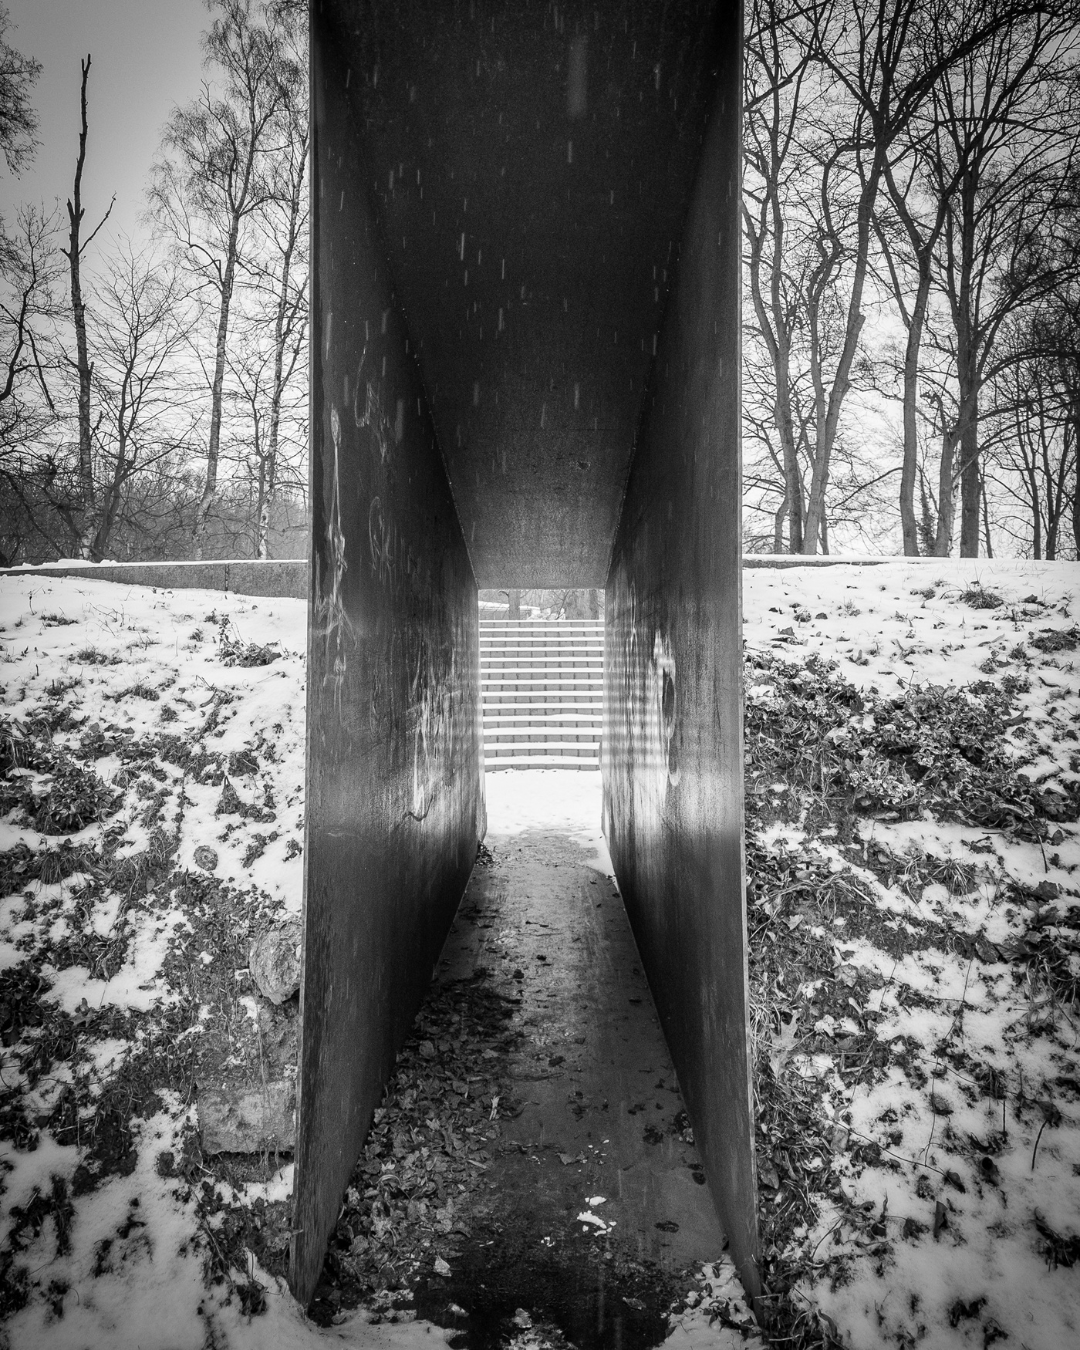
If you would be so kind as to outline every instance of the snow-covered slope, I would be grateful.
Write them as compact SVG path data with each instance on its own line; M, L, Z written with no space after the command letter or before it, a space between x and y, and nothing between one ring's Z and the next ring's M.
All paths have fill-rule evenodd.
M804 1345L834 1330L843 1344L1062 1346L1080 1341L1080 1299L1071 1262L1080 1257L1080 1070L1076 1052L1080 838L1071 810L1080 780L1077 565L945 561L935 564L749 570L744 574L752 938L765 1256ZM299 912L301 899L304 603L11 575L1 590L0 999L4 1049L0 1101L0 1317L13 1346L431 1345L432 1329L352 1318L324 1331L304 1322L279 1283L291 1167L228 1175L195 1152L194 1070L212 1040L222 1074L265 1033L246 967L249 938ZM999 815L966 813L959 778L929 789L916 760L928 747L895 753L912 707L925 710L942 737L964 709L944 693L913 702L917 691L978 686L991 689L963 706L987 712L986 745L1017 771ZM598 775L498 775L488 786L489 812L504 828L566 827L572 800L582 841L596 832ZM678 1321L682 1344L721 1344L707 1308ZM773 772L779 750L766 741L807 735L796 771ZM837 776L815 792L800 774L811 765ZM984 792L984 768L974 767L970 790Z

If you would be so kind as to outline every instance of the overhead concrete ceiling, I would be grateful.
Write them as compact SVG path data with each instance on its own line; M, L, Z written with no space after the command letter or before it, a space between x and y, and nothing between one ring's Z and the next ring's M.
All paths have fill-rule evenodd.
M479 586L604 586L637 426L715 82L713 0L598 0L586 5L521 0L387 0L383 3L337 0L331 12L341 35L362 160L394 283L416 352L475 575Z

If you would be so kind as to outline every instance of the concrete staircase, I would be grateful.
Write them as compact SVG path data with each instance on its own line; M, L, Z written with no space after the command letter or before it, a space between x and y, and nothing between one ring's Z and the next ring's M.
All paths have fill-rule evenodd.
M485 769L563 768L598 771L602 717L603 665L603 621L586 620L485 620L480 622L480 645Z

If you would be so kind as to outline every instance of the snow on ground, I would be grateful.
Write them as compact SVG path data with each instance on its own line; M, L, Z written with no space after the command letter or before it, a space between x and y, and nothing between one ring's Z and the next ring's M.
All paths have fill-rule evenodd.
M762 871L751 912L752 953L786 948L789 987L760 993L772 1020L759 1029L761 1096L799 1113L823 1147L809 1160L790 1137L758 1141L766 1230L776 1242L776 1266L798 1276L792 1301L844 1345L1021 1346L1054 1350L1080 1340L1080 1057L1077 1053L1080 899L1078 609L1080 570L1074 563L954 562L749 572L743 576L749 724L789 738L815 721L792 712L800 680L810 696L847 683L865 698L828 737L867 767L848 776L859 808L843 842L844 821L824 823L809 790L792 802L792 784L748 766L751 858ZM936 742L920 743L903 720L912 706L962 717L964 702L948 702L958 686L977 710L1008 698L999 734L988 715L984 745L967 745L972 798L949 803L947 791L924 790L949 752L943 715ZM980 781L998 746L1017 776L1012 791L1000 772L990 793ZM760 962L783 980L784 960ZM804 1223L783 1222L785 1207Z
M795 691L845 681L866 698L830 731L829 752L848 765L852 820L829 827L783 778L750 770L753 944L783 955L793 973L780 1003L777 983L755 1026L760 1074L799 1102L808 1133L764 1139L759 1159L768 1261L798 1274L785 1296L809 1327L846 1345L1019 1345L1052 1349L1080 1342L1080 1070L1076 1045L1080 836L1072 810L1080 780L1076 564L953 562L749 570L743 576L748 698L758 726L782 725ZM180 1006L228 1007L233 1048L244 1045L245 956L228 941L298 913L301 899L304 602L132 587L72 578L8 577L0 594L0 765L0 1022L4 1040L0 1096L0 1316L11 1346L427 1346L438 1329L352 1320L321 1330L300 1317L265 1250L223 1270L211 1259L240 1205L286 1206L290 1173L222 1182L190 1154L195 1125L191 1066L201 1032L178 1021ZM892 700L978 684L1007 691L1001 743L1028 785L994 825L903 801L898 793ZM491 833L567 828L610 871L599 829L599 775L501 772L486 780ZM672 1331L685 1344L720 1344L706 1317L689 1311Z
M522 772L500 770L486 775L485 786L489 837L516 834L531 830L559 831L593 853L587 864L612 877L613 869L601 828L602 793L600 773L574 770L533 770Z

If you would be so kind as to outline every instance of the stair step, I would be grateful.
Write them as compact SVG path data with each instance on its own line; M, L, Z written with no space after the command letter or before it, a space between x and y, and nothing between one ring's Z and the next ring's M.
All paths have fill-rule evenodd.
M573 759L556 756L527 756L529 757L511 758L485 762L485 772L494 772L527 769L557 769L585 771L599 771L600 767L599 759Z
M603 623L598 621L540 621L484 620L479 627L485 770L563 768L598 771L603 705Z
M485 729L483 740L486 748L492 748L525 744L530 746L555 744L571 746L597 746L600 738L594 729L553 728L518 728Z
M498 713L492 714L485 712L483 719L484 726L524 725L542 727L572 726L579 727L601 727L603 718L597 714L575 714L562 712L544 715L530 714Z
M599 744L584 742L549 742L512 742L490 745L485 748L485 760L501 759L547 755L555 755L571 758L599 758Z
M548 672L541 670L533 671L516 669L505 671L481 671L481 680L485 685L494 686L501 684L513 685L524 682L533 684L554 683L560 687L575 688L584 690L599 691L603 689L603 680L588 672L570 673L555 671Z

